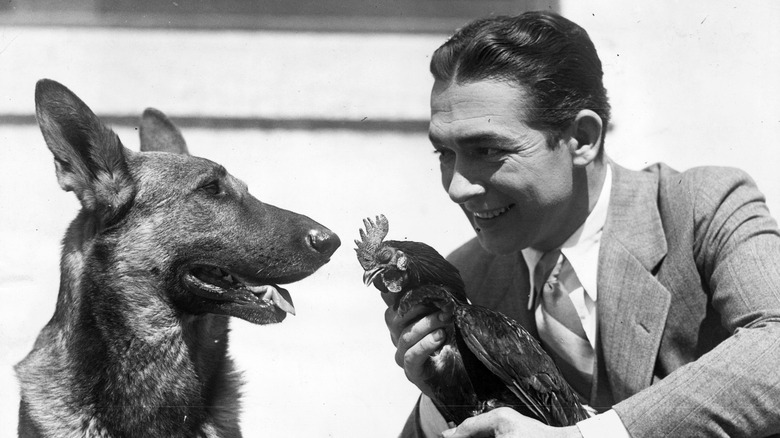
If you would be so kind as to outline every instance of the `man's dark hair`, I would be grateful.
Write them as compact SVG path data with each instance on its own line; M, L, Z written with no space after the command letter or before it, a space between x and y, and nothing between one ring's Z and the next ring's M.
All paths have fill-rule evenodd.
M498 80L521 86L528 95L530 105L525 111L526 123L532 128L545 132L551 144L573 122L579 110L590 109L597 113L603 121L602 143L609 123L610 108L602 79L603 75L601 62L594 46L585 30L573 22L552 12L537 11L511 17L501 16L475 20L459 30L446 42L434 52L430 65L431 72L436 80L463 84L484 80Z

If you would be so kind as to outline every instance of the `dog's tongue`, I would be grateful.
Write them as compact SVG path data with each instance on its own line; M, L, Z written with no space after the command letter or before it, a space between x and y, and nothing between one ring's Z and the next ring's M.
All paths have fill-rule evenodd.
M247 285L247 288L252 292L260 296L260 298L266 301L272 302L277 308L293 315L295 315L295 309L292 303L291 297L288 291L282 288L269 285L261 285L257 286L251 285Z

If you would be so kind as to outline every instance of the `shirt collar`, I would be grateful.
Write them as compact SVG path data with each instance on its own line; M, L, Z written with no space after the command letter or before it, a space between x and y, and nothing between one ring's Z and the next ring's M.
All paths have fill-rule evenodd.
M597 300L597 287L598 257L603 227L606 222L612 182L611 167L607 164L605 180L597 202L583 224L567 239L561 247L561 251L571 265L585 291L594 302ZM542 256L543 252L532 248L527 248L521 251L531 273Z

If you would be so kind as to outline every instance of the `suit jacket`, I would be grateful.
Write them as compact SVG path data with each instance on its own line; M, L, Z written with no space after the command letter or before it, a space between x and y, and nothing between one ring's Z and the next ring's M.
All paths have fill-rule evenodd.
M597 360L591 405L601 411L614 408L633 437L762 437L780 433L780 233L753 181L742 171L726 168L702 167L679 173L660 163L637 173L613 164L612 192L599 255ZM529 286L528 273L521 254L498 256L486 253L474 238L448 257L461 270L471 302L501 311L536 333L534 317L525 307ZM418 412L415 408L401 435L414 436L419 433Z

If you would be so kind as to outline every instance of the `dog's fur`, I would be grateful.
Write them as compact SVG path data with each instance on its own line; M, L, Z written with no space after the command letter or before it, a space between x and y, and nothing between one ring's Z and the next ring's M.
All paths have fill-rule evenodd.
M186 145L179 132L161 112L148 108L141 120L141 152L129 151L77 96L55 81L39 80L36 89L36 115L45 140L54 157L57 178L63 190L75 192L83 207L64 235L59 296L54 314L37 339L31 353L15 367L22 387L18 435L26 437L240 437L238 379L227 353L228 318L232 315L257 324L280 322L291 309L289 293L276 285L303 279L327 262L340 243L336 234L304 216L262 203L249 194L245 185L216 163L187 155Z

